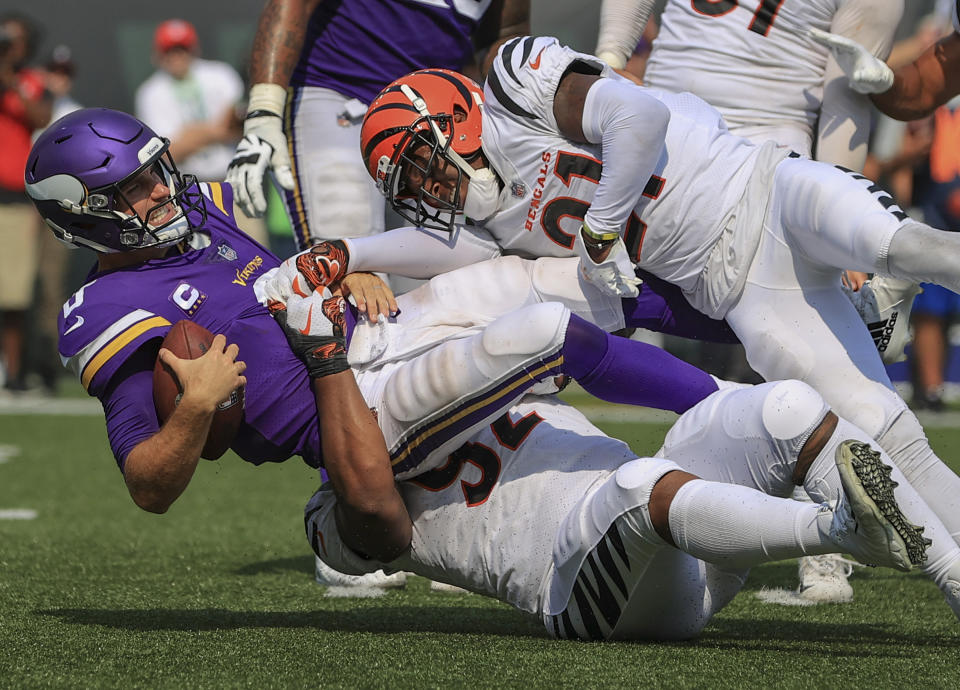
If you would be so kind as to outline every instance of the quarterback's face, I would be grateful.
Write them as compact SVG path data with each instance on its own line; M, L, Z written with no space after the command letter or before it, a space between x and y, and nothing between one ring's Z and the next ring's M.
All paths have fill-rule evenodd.
M142 171L136 178L119 188L121 193L116 203L116 210L123 213L134 214L140 218L145 219L150 226L158 227L171 220L178 214L178 208L171 198L171 190L165 183L155 166ZM171 202L166 204L162 202L167 201Z

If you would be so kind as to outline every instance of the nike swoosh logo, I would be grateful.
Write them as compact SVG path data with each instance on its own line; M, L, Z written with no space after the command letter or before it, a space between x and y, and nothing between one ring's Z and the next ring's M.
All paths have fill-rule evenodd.
M312 318L312 313L313 305L311 305L309 310L306 324L304 328L299 331L305 335L310 335L310 330Z
M545 49L541 49L541 50L536 57L535 60L530 61L529 66L534 70L539 70L542 54Z
M64 331L63 335L66 335L84 324L84 317L78 315L76 318L77 320L71 327Z

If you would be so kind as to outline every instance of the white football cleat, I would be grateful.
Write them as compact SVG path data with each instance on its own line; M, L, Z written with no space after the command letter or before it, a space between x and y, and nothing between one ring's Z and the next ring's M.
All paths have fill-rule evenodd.
M382 596L387 590L403 588L406 584L406 573L400 571L389 576L381 570L375 572L357 576L340 573L315 556L315 579L317 583L328 588L326 595L341 598L368 598Z
M913 282L877 274L855 292L843 285L843 290L868 328L884 364L891 364L905 359L904 349L910 339L909 327L910 315L914 298L923 289Z
M449 594L469 594L470 591L452 584L436 581L430 581L430 591L439 592Z
M895 500L893 490L898 485L889 477L893 469L882 462L880 454L865 443L847 440L840 445L834 456L844 491L830 509L834 512L829 535L840 547L851 554L861 563L889 567L905 572L926 562L926 548L932 542L922 536L923 528L912 525L903 514Z
M957 618L960 619L960 561L956 561L948 571L946 578L940 587L949 605Z
M852 603L854 591L847 579L853 571L851 563L838 554L824 554L815 556L808 556L799 559L799 586L796 593L799 598L816 603Z

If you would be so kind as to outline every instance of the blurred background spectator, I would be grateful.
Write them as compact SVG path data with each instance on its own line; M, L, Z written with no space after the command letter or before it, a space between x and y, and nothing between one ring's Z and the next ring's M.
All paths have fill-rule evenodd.
M182 19L168 19L157 26L153 36L153 62L157 70L138 87L135 96L135 115L162 136L171 139L170 153L181 170L196 175L200 181L223 181L241 131L244 84L237 70L226 62L201 58L198 34L192 23ZM237 220L240 227L264 244L267 238L264 223L238 213Z
M172 155L182 169L196 175L201 180L222 180L232 154L232 147L239 138L238 105L243 97L243 81L235 69L224 62L200 58L197 32L191 23L180 19L171 19L161 23L153 35L153 61L157 69L137 90L135 98L135 115L162 136L170 138Z
M56 393L63 368L57 352L58 331L57 320L61 308L67 297L66 275L70 250L44 228L42 220L37 215L36 220L39 227L39 248L41 260L38 265L35 300L35 307L33 311L36 346L29 349L25 362L25 370L34 371L39 375L44 392L51 395ZM54 47L43 67L43 75L46 88L52 99L52 123L67 114L82 107L72 94L76 69L69 46L61 44ZM42 130L36 130L33 135L34 140Z
M38 228L37 217L24 193L23 171L31 145L31 134L37 129L48 125L51 113L51 100L45 89L42 73L26 67L36 48L39 28L30 18L21 14L7 14L0 17L0 245L3 249L0 253L0 355L5 373L4 388L9 391L23 391L26 386L22 364L26 329L26 314L31 306L38 259Z
M51 122L55 121L61 117L82 107L73 97L72 93L74 84L75 68L70 47L61 43L53 49L44 67L44 78L46 87L53 99L52 108Z

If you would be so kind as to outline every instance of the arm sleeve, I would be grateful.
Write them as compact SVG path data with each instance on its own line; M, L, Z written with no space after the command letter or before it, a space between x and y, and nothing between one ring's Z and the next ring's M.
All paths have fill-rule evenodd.
M845 74L831 54L828 58L824 76L824 86L818 128L815 156L818 160L841 165L853 170L862 170L866 157L871 126L872 107L869 98L852 90ZM903 11L903 0L848 0L836 11L830 31L858 42L879 59L885 60L891 50L894 34Z
M152 358L146 350L141 350L124 364L115 376L100 398L105 413L107 433L110 446L121 472L124 467L125 459L135 446L154 435L160 428L153 402L152 389Z
M596 55L616 69L623 69L639 42L655 4L655 0L602 0L600 11L600 26L596 51Z
M582 120L584 134L589 143L600 143L603 168L595 195L583 222L596 233L622 233L629 217L639 201L646 183L657 167L665 147L665 138L670 116L668 108L642 88L622 79L604 78L596 81L589 90L585 99Z
M350 272L368 271L381 272L418 279L426 279L455 269L499 256L502 250L487 233L481 229L458 225L452 233L436 232L415 227L395 229L376 235L345 240L350 254L349 267Z

